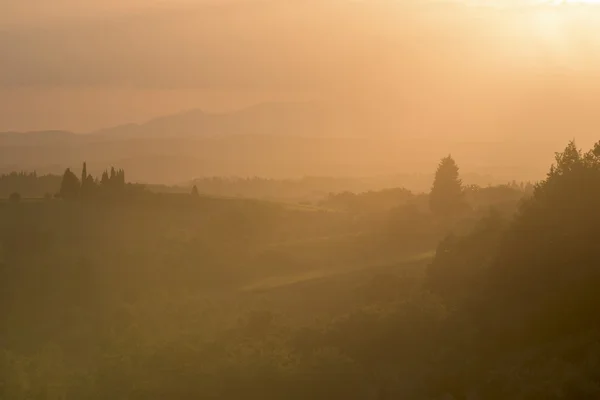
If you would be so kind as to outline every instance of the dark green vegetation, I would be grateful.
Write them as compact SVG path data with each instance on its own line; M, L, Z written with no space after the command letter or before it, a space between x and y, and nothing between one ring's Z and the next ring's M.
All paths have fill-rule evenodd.
M436 198L399 189L358 194L344 193L330 195L317 205L293 205L255 200L212 198L190 191L185 194L155 194L144 192L98 201L52 199L38 202L12 201L0 204L2 231L0 295L0 398L13 399L419 399L499 399L598 398L600 391L599 325L596 311L600 305L597 242L600 235L600 144L584 155L572 143L558 157L546 180L532 189L518 185L452 188L460 181L457 171L445 174L441 164L432 190Z

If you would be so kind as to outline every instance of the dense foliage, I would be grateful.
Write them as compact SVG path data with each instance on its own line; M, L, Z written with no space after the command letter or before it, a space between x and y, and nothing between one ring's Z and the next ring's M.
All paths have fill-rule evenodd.
M454 307L457 314L467 319L478 332L479 351L496 360L503 360L502 351L514 354L513 359L524 364L509 366L526 375L512 391L513 395L531 399L533 385L537 398L596 398L600 392L597 385L598 366L587 357L597 357L598 323L595 311L600 305L597 289L600 285L600 272L597 256L597 239L600 235L600 214L597 205L600 200L600 143L584 155L572 141L563 152L556 155L556 162L545 179L536 186L532 196L522 203L514 217L508 221L492 214L470 233L461 237L449 237L439 245L437 255L429 270L429 285ZM480 368L498 367L487 360ZM498 384L513 384L506 375ZM497 398L507 398L508 394L499 393ZM552 384L541 379L553 380Z

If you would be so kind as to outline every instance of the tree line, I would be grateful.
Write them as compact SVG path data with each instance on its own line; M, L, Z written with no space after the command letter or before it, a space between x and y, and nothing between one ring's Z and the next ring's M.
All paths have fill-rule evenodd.
M36 171L30 172L20 171L22 172L13 172L0 175L0 198L8 198L12 195L18 194L19 197L30 198L35 198L52 197L56 192L60 185L61 180L61 176L52 174L44 175L39 175Z
M113 167L110 168L110 173L107 169L102 173L101 178L95 178L87 172L87 164L85 161L82 168L81 177L80 179L68 167L64 172L57 197L65 199L75 199L81 197L93 196L101 192L108 193L123 193L126 189L125 172L122 168L117 170Z

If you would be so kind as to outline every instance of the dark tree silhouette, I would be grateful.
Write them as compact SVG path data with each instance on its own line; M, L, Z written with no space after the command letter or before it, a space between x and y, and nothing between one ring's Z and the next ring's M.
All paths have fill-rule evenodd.
M99 184L103 191L116 192L120 192L126 189L125 172L123 169L118 169L118 170L113 167L110 168L110 174L106 169L102 174Z
M105 170L102 175L100 184L104 187L108 186L109 182L110 179L107 171Z
M513 219L503 220L495 213L480 221L473 231L462 237L449 237L439 245L436 256L428 271L428 285L450 303L469 313L477 323L482 335L492 336L498 341L511 346L529 345L592 329L600 329L596 311L600 306L600 296L597 289L600 285L597 239L600 235L600 144L584 154L574 143L570 142L562 153L556 153L556 160L545 180L536 185L532 196L523 201Z
M75 174L68 168L67 168L63 176L59 193L60 197L67 199L73 199L77 197L79 193L80 189L80 184L79 180Z
M196 185L194 185L192 189L191 194L194 197L199 197L199 194L198 189Z
M85 161L83 164L81 179L82 188L86 186L87 182L86 183L88 175L87 172L87 166Z
M87 165L84 161L83 165L81 177L81 189L80 191L83 196L87 196L91 195L94 190L95 185L93 177L91 176L92 175L87 173Z
M441 160L435 175L434 181L430 196L430 209L436 216L444 218L455 216L465 210L466 204L462 184L459 175L459 168L454 159L449 155Z
M123 169L119 169L116 174L116 187L120 190L124 189L125 185L125 172Z
M47 192L57 193L60 187L62 176L58 175L46 175L40 176L35 172L12 172L8 174L0 175L0 197L8 198L13 193L18 192L22 197L37 198L41 197Z
M533 197L523 205L501 244L498 254L490 271L489 286L485 291L492 299L498 315L504 315L507 321L533 333L547 335L561 333L556 331L600 326L595 312L600 306L600 296L597 289L600 284L600 274L598 270L597 239L600 235L600 143L584 155L577 147L574 142L570 142L562 153L556 153L556 161L545 180L536 187ZM517 309L523 320L515 323Z

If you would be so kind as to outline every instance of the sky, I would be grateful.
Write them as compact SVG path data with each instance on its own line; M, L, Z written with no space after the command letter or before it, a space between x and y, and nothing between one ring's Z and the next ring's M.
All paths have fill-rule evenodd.
M516 124L523 131L565 126L584 131L593 130L594 111L588 105L600 99L599 59L600 51L600 14L593 4L535 5L536 1L434 0L166 0L0 0L0 105L0 131L62 129L84 132L127 122L140 122L153 117L193 108L211 111L227 111L263 101L311 100L373 118L383 126L393 122L406 129L432 129L431 121L438 121L435 126L449 126L466 137L491 136Z

